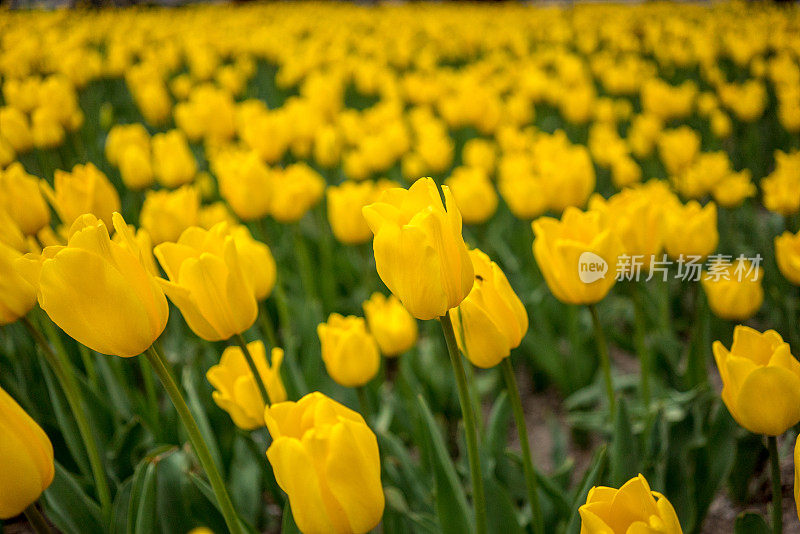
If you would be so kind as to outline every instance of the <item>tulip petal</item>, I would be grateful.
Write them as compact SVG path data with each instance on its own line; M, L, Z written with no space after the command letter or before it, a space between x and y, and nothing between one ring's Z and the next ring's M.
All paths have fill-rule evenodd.
M779 367L768 366L756 369L746 378L738 394L736 403L738 415L737 421L743 426L752 432L769 436L776 436L781 434L800 420L800 378L789 370Z

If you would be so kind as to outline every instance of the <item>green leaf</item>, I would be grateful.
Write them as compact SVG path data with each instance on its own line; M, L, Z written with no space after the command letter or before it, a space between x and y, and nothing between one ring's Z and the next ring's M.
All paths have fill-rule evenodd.
M46 514L56 527L66 534L83 534L104 532L100 508L94 501L87 496L75 478L56 461L55 466L55 477L49 488L43 493Z
M523 531L518 520L515 506L508 492L497 480L494 476L484 477L484 482L486 498L487 517L491 518L488 522L488 532L496 534L521 534Z
M189 503L186 497L185 487L190 484L186 476L191 466L191 462L187 454L182 450L175 450L160 459L157 466L157 510L161 531L165 534L182 534L190 531L194 525Z
M473 531L474 525L469 510L465 493L457 475L455 467L447 452L445 444L438 427L423 397L418 395L417 400L419 412L424 426L427 431L427 437L434 472L435 498L435 507L442 532L447 534L451 533L460 534Z
M511 415L511 410L509 400L506 391L502 391L497 397L487 421L485 443L486 450L495 458L500 457L503 453L506 446Z
M697 451L695 474L696 483L695 494L697 525L701 524L714 498L727 479L734 464L736 453L736 435L737 427L725 407L720 404L717 408L716 413L707 431L707 446Z
M255 458L248 446L244 443L244 439L251 439L238 435L234 445L230 471L233 476L229 477L228 485L233 503L240 517L251 524L257 524L259 517L264 466L259 457Z
M759 514L752 512L743 512L737 517L734 528L734 534L770 534L771 531L763 517Z
M627 481L639 473L638 449L625 399L619 398L614 425L614 435L611 447L611 479L613 487L620 487Z
M598 484L601 474L605 468L607 455L606 447L602 446L595 452L592 463L585 473L570 508L573 510L573 514L567 526L566 534L576 534L580 532L581 526L580 516L578 512L579 507L585 504L588 494L591 488Z
M138 502L131 498L131 509L129 512L129 521L134 510L135 510L135 521L133 531L134 534L150 534L155 532L156 519L157 515L156 510L156 497L157 493L156 478L156 464L152 461L146 460L146 466L143 473Z

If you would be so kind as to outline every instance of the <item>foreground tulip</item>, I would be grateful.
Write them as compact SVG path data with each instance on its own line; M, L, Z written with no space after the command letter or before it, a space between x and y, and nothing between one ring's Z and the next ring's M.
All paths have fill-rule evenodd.
M218 406L229 414L236 426L245 430L252 430L263 426L265 404L261 397L258 386L246 361L243 351L238 347L230 346L224 350L219 364L210 368L206 375L208 380L215 389L211 396ZM271 350L271 366L267 361L264 343L260 341L247 343L247 348L253 359L263 382L268 392L270 403L284 402L288 398L280 376L280 369L284 354L282 349L276 347Z
M346 387L357 387L362 386L371 380L378 372L380 365L380 357L378 345L375 339L366 329L366 324L363 318L352 316L345 317L334 312L328 319L328 323L320 323L316 329L321 343L322 357L329 375L339 384Z
M370 331L375 338L382 354L387 357L395 357L407 351L416 344L418 333L418 326L414 318L393 294L388 297L376 292L363 304L364 313Z
M198 224L198 215L200 203L200 198L198 190L191 186L184 186L172 191L164 189L157 191L148 191L140 215L141 226L148 231L155 245L168 241L176 241L185 229Z
M82 216L72 225L67 246L53 246L45 248L41 256L28 255L16 261L17 271L38 289L38 300L41 307L58 326L77 341L100 353L125 357L135 356L145 351L163 333L168 317L168 308L165 296L154 278L141 263L137 244L120 214L113 215L115 230L124 236L127 245L123 246L111 240L105 224L90 214Z
M754 315L760 308L764 299L764 291L762 285L762 269L753 266L745 260L740 260L735 263L713 268L702 277L701 283L708 299L709 305L713 313L722 319L743 321Z
M616 281L613 271L616 267L618 258L623 252L622 244L597 212L583 212L576 208L567 207L560 221L549 217L541 217L532 223L535 238L533 244L533 254L548 286L555 297L566 304L593 304L603 299Z
M415 182L409 189L395 188L385 191L377 202L364 208L363 213L375 237L373 243L377 272L390 291L397 296L412 315L421 320L428 320L443 316L450 309L458 305L471 290L474 273L461 232L461 217L449 188L443 187L446 209L443 205L435 182L430 178L424 178Z
M265 421L273 440L266 454L273 468L277 482L288 495L292 513L299 530L307 534L359 534L368 532L379 523L382 517L385 503L381 479L380 456L376 437L359 414L318 392L307 394L300 401L275 404L265 410Z
M510 354L510 350L519 346L528 328L528 316L522 303L511 287L505 275L496 263L480 250L476 249L469 252L475 273L475 280L472 290L457 309L451 309L449 313L455 329L458 345L461 350L476 367L489 368L498 364Z
M5 210L25 235L34 235L50 223L50 211L42 195L37 178L26 172L22 164L16 162L0 173L0 191L4 192L0 198L0 208Z
M270 249L267 245L253 238L249 230L243 224L229 227L229 233L234 239L244 275L251 285L257 301L262 301L269 297L275 285L277 272L275 262Z
M733 417L742 427L754 433L770 436L778 436L800 421L800 364L791 353L788 345L777 332L771 330L761 333L748 327L739 325L734 329L733 344L729 352L718 340L713 343L713 353L723 382L722 399Z
M775 238L774 244L775 250L775 258L780 271L785 278L794 285L800 285L800 232L793 234L789 232L786 232Z
M0 520L6 520L18 515L35 502L50 485L54 477L54 457L52 444L40 426L0 386L0 456L2 463L0 470Z
M619 489L601 486L593 487L589 492L586 503L578 509L582 521L581 534L681 534L682 530L674 508L665 496L651 490L647 481L641 474L627 482Z
M43 192L60 217L62 224L68 227L77 219L84 214L89 213L102 220L108 228L112 225L112 213L120 211L120 201L118 193L105 175L91 163L83 165L75 165L70 173L56 169L54 177L54 189L44 181L40 182Z
M215 341L227 339L248 329L255 321L258 311L252 285L245 277L242 257L238 251L234 237L228 234L227 223L219 223L210 230L192 227L184 231L176 243L168 242L156 246L154 252L170 281L158 280L167 295L180 310L192 331L200 337L208 341Z
M36 289L24 278L15 271L15 263L18 259L24 257L22 253L0 242L0 325L12 323L24 316L31 310L36 303Z

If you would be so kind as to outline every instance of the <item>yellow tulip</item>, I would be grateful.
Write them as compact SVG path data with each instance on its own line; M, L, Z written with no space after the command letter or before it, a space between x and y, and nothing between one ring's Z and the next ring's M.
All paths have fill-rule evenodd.
M229 226L229 233L234 239L244 275L251 285L257 301L261 301L269 297L275 285L277 271L275 262L270 249L267 245L253 238L249 230L244 225Z
M775 155L776 169L766 177L762 179L760 183L763 194L763 204L769 210L784 215L791 215L798 212L800 208L800 151L785 153L776 150Z
M195 187L187 185L172 191L165 189L147 192L140 214L140 222L142 227L147 230L156 245L168 241L176 241L184 230L198 223L200 200L199 193Z
M716 206L712 201L702 207L695 201L691 201L683 206L678 205L667 209L664 215L664 228L665 232L664 249L672 259L678 259L682 255L687 257L692 256L698 257L702 260L715 251L718 245L719 237L717 226L717 211Z
M469 252L475 273L475 281L471 291L458 308L449 310L459 348L476 367L489 368L498 364L510 354L510 350L519 346L528 328L528 316L523 304L514 292L501 268L482 251L475 249Z
M116 212L113 217L114 227L126 242L125 247L111 240L105 224L90 214L80 217L71 227L67 246L52 246L45 248L41 256L28 255L16 261L17 271L37 288L39 304L57 326L79 342L100 353L125 357L137 356L149 348L164 330L168 316L167 300L155 279L141 263L138 246L121 216Z
M742 427L754 433L770 436L780 435L800 421L800 364L791 353L788 345L777 332L770 330L762 333L740 324L734 330L732 346L729 352L718 340L713 343L713 353L723 382L722 399L733 417Z
M170 188L174 188L191 182L197 172L197 163L184 134L178 130L172 130L166 133L154 135L152 139L153 167L156 178L161 185Z
M105 155L107 160L113 165L118 167L121 166L124 153L129 147L133 146L138 148L145 153L150 153L150 136L143 124L139 123L116 125L111 128L107 137L105 145Z
M79 164L74 166L71 172L55 170L53 189L44 181L40 182L44 194L60 217L62 223L68 227L82 215L89 213L103 221L107 227L112 226L112 214L120 210L120 199L116 190L105 175L91 163L83 165Z
M31 129L35 147L42 149L49 149L57 147L63 143L65 135L65 131L63 125L59 122L59 118L52 108L48 107L38 107L33 111Z
M793 234L787 231L775 238L774 244L776 261L780 271L786 279L795 285L800 285L800 232Z
M227 339L248 329L256 320L258 309L252 285L246 278L243 257L238 251L234 237L228 234L226 223L220 223L208 230L193 226L184 231L176 243L166 242L156 246L154 252L169 280L158 280L166 294L180 310L189 326L196 335L208 341L215 341Z
M0 441L0 456L3 460L3 467L0 471L0 520L6 520L21 514L26 508L38 500L43 491L49 487L54 477L54 457L52 444L42 429L19 405L7 392L0 387L0 433L3 437Z
M22 111L17 108L8 106L0 107L0 130L5 138L17 153L25 153L33 147L33 137L30 125L27 117Z
M593 487L589 492L586 503L578 509L582 521L581 534L636 534L640 533L663 534L682 534L682 530L675 510L667 498L662 494L652 491L646 479L640 474L627 482L619 489L601 486Z
M329 186L326 191L327 207L327 215L334 237L343 244L354 245L368 242L372 234L361 209L375 200L376 192L376 185L370 181L357 182L347 181L338 186Z
M378 372L380 365L380 355L378 345L375 338L367 331L365 320L360 317L350 316L344 317L336 312L329 316L327 323L318 324L317 331L321 345L322 358L325 364L328 374L339 384L346 387L355 387L362 386L371 380Z
M128 250L133 254L139 257L140 261L145 268L152 276L157 277L160 275L153 253L153 245L152 240L147 230L141 228L137 229L132 225L127 225L128 233L115 232L111 239ZM132 244L137 248L130 248ZM127 239L132 236L132 241Z
M541 179L531 174L523 173L503 177L498 184L500 192L509 209L516 218L523 220L531 220L541 215L547 210L550 200L547 195L549 191L543 185Z
M36 289L24 278L15 271L15 261L23 256L22 252L14 249L0 242L0 325L12 323L24 316L36 305Z
M732 173L724 178L713 188L712 193L714 200L721 206L725 208L732 209L741 205L745 199L755 196L757 190L751 179L751 172L746 169L737 173Z
M20 162L13 162L5 171L0 170L0 190L3 194L0 198L0 208L6 211L25 235L34 235L50 223L50 210L42 195L37 178L27 173Z
M743 321L754 315L760 308L764 299L764 291L762 285L762 269L752 266L747 260L737 260L736 262L723 265L713 264L700 280L706 295L712 312L721 319Z
M400 301L393 294L386 298L383 294L375 292L370 298L362 304L369 330L375 338L382 354L387 357L395 357L407 351L416 344L418 333L418 326L413 316L405 309Z
M373 246L378 274L390 291L398 297L409 312L418 319L427 320L443 316L449 309L458 305L471 290L474 273L461 232L461 217L449 187L443 187L446 209L441 200L437 186L431 178L424 178L415 182L409 189L395 188L384 191L378 201L364 208L363 213L374 235Z
M251 430L264 426L264 414L265 404L262 398L257 384L240 347L231 345L224 350L219 364L210 368L206 375L208 380L215 389L211 396L217 405L229 414L236 426L245 430ZM262 381L267 389L270 402L274 404L285 401L287 397L280 375L280 369L284 354L282 349L276 347L271 350L271 365L267 362L265 346L262 341L254 341L247 344L247 348L253 359Z
M287 402L275 404L265 410L265 420L273 441L266 454L273 468L277 482L288 495L292 514L299 529L306 534L362 534L368 532L378 524L382 518L385 502L381 481L380 456L376 437L359 414L318 392L313 392L296 402Z
M125 187L131 190L140 190L148 187L153 184L154 176L150 153L139 146L132 144L124 148L120 161L120 174Z
M269 213L275 179L271 170L259 159L257 154L253 150L244 152L238 151L224 154L214 159L213 168L219 183L220 194L239 218L245 221L261 219Z
M498 196L493 184L484 171L478 168L460 167L454 170L452 174L445 182L451 190L464 222L468 224L479 224L485 222L493 216L498 204Z
M304 163L297 163L287 167L281 172L276 171L276 175L271 206L271 213L275 220L284 223L298 222L306 212L319 202L325 190L325 181L317 172Z
M235 216L230 210L225 202L218 201L201 207L198 213L199 226L206 229L209 229L219 222L225 222L231 225L236 225L238 222Z
M619 238L603 220L601 214L593 211L583 212L573 207L567 207L560 221L550 217L541 217L532 223L534 233L533 254L548 286L556 298L567 304L593 304L603 299L615 283L615 272L619 257L624 250Z

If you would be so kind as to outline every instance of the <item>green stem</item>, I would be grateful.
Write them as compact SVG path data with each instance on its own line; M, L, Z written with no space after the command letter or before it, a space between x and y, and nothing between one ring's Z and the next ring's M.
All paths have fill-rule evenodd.
M74 418L86 450L104 518L108 521L111 517L112 503L110 490L96 440L88 421L84 404L75 376L75 372L67 355L61 351L57 353L30 320L26 317L22 317L21 322L35 340L56 376L61 386Z
M767 441L771 466L772 498L772 525L774 534L782 534L783 530L782 519L782 491L781 476L780 459L777 446L777 438L774 436L768 436Z
M505 357L502 362L501 366L507 390L511 404L520 442L525 478L532 516L532 522L534 534L544 534L544 523L538 496L538 485L529 444L527 427L519 391L510 357Z
M51 534L52 530L44 517L36 507L36 503L32 503L23 512L26 518L37 534Z
M633 291L634 313L634 336L640 360L640 393L645 411L649 410L651 399L651 393L650 388L652 369L652 355L646 339L645 309L643 299L643 295L638 285L638 282L634 282L632 287Z
M205 440L178 387L171 373L162 357L152 345L145 353L148 360L161 381L178 413L189 435L190 440L200 462L208 477L229 531L233 534L242 534L242 528L223 480L214 462Z
M241 334L236 334L234 338L236 342L242 350L245 359L258 387L262 400L267 407L271 404L268 392L254 360L248 348L245 340Z
M144 386L148 410L150 413L150 420L155 434L159 434L160 430L159 419L159 403L154 380L151 371L141 358L139 360L139 364Z
M700 287L699 281L692 285L693 290L691 294L694 296L694 312L687 365L687 374L689 381L689 386L694 387L708 383L707 360L707 350L706 345L710 346L706 339L708 326L708 311L705 304L705 297Z
M480 395L475 381L474 370L469 357L469 353L467 347L464 324L460 305L457 310L459 321L458 335L461 342L462 351L467 361L465 368L468 383L470 387L470 398L473 405L473 411L477 416L476 427L479 436L483 435L483 421L481 416L481 408Z
M441 323L456 381L465 430L471 476L473 487L473 505L475 509L476 528L477 534L483 534L487 533L486 506L476 431L475 416L472 409L466 376L458 348L452 323L448 314L447 313L438 319Z
M356 390L360 410L364 418L368 425L371 424L371 415L370 404L368 399L366 390L364 386L359 386L355 388Z
M609 406L610 418L613 422L615 416L616 406L615 394L612 379L610 359L606 340L596 308L595 304L588 305L592 317L594 329L594 335L597 347L600 356L600 360Z

